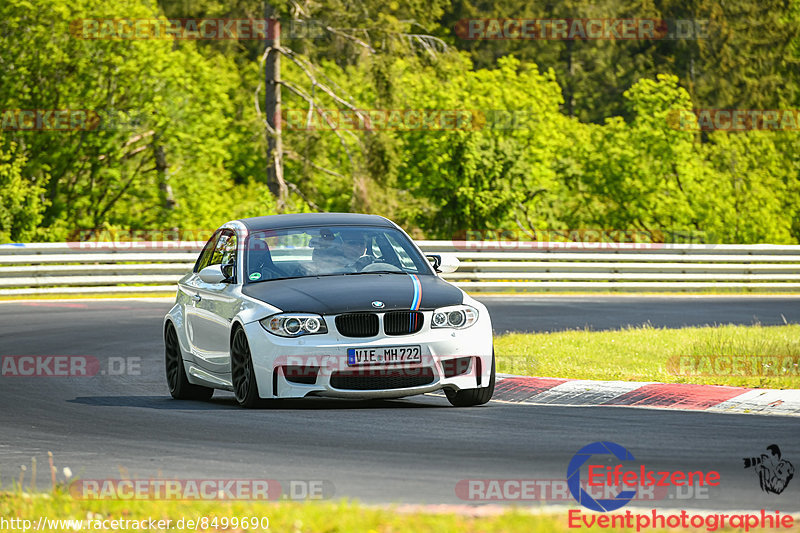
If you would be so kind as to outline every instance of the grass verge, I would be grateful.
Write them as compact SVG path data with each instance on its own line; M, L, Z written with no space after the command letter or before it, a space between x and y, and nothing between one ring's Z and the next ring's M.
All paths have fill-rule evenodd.
M289 502L272 503L262 502L155 501L85 500L75 499L63 493L34 495L12 492L0 494L0 517L5 520L28 520L27 531L167 531L171 532L190 531L212 532L275 531L294 533L394 533L403 532L426 533L504 533L525 532L560 533L570 531L567 512L533 513L526 508L512 508L479 516L480 512L461 513L445 509L430 511L405 508L364 506L350 501L305 503ZM268 527L230 527L233 517L255 519ZM0 527L0 531L21 531L23 525L18 523ZM79 525L74 522L57 524L54 520L82 520ZM720 527L714 531L741 531L728 527ZM635 529L610 528L611 531L635 531ZM48 520L38 529L40 516ZM149 523L150 519L156 523L155 528L149 528ZM597 529L581 524L580 529ZM111 520L126 521L114 525ZM665 530L647 528L653 532Z
M0 493L0 517L30 520L36 526L40 516L53 520L83 520L81 531L95 531L87 521L104 520L140 520L172 521L167 531L195 531L194 525L187 522L207 518L206 527L201 523L197 531L276 531L296 533L319 532L377 533L406 531L423 533L456 532L460 533L483 532L556 532L567 531L566 515L536 515L520 510L511 510L487 516L464 515L453 512L399 512L395 509L370 507L347 501L333 502L255 502L159 501L81 500L62 493L33 495L16 493ZM267 525L261 518L268 518L268 529L231 527L233 517L242 518L257 518L262 525ZM142 531L127 524L117 524L124 527L105 529L101 531ZM50 526L46 531L74 531L65 524L63 530ZM176 527L182 518L184 527ZM222 518L228 519L224 528ZM211 524L217 519L216 528Z
M495 338L497 372L523 375L596 380L651 381L671 383L688 383L783 389L800 387L800 325L770 326L727 326L674 329L660 329L645 327L597 332L586 330L530 334L508 334Z

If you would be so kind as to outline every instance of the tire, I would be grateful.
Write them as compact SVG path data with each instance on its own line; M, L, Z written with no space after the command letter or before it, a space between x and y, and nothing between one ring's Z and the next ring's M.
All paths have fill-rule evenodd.
M479 388L455 390L445 389L445 393L448 400L454 407L468 407L486 404L492 398L495 387L495 359L493 350L490 380L488 386Z
M186 400L210 400L215 389L192 384L188 380L179 345L176 331L172 323L168 323L165 329L165 366L167 382L171 396L175 399Z
M231 374L234 393L237 402L240 406L248 408L258 407L261 403L249 346L245 332L241 327L237 327L233 335L231 342Z

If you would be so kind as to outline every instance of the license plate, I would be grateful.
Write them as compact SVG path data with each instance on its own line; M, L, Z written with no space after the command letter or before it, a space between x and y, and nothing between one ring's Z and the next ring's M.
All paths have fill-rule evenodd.
M404 363L420 363L422 359L420 346L386 346L383 347L348 348L347 352L348 358L348 365L366 365L381 364Z

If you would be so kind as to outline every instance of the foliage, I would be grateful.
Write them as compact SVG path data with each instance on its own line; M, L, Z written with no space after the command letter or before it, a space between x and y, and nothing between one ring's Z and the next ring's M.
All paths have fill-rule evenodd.
M16 144L12 142L4 147L3 139L0 134L0 190L3 194L0 198L0 242L22 242L34 240L36 236L36 230L42 218L42 212L45 206L40 196L44 190L41 183L35 180L25 179L24 174L26 159L24 155L19 154Z
M786 131L696 132L674 127L673 114L694 107L800 107L796 75L800 49L800 0L774 1L769 9L743 0L728 4L616 1L598 7L576 0L554 6L505 0L482 10L465 0L455 2L406 0L387 3L364 0L351 4L327 0L312 3L276 2L271 6L284 23L287 53L282 59L284 120L294 110L304 119L283 125L284 166L290 194L287 211L372 211L398 220L417 236L448 237L467 230L595 228L689 233L713 242L800 243L800 126ZM263 97L262 42L251 40L81 39L70 32L70 22L86 18L264 17L263 1L121 0L112 4L96 0L8 0L0 4L0 111L34 109L85 109L101 114L100 127L74 131L19 131L5 126L0 144L0 240L62 240L78 229L120 228L139 229L207 229L238 216L275 213L277 205L266 189L266 130L259 102ZM452 32L456 20L473 17L565 17L577 14L596 17L708 18L710 39L654 42L577 41L463 41ZM468 122L424 128L392 123L369 127L330 127L323 117L358 111L363 116L377 110L394 113L458 114ZM297 27L319 32L304 36Z

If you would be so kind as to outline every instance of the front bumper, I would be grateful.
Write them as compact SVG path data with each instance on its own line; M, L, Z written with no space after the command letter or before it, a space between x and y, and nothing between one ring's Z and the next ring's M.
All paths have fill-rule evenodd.
M485 312L474 326L461 330L429 328L432 311L425 311L425 325L418 333L399 336L379 335L367 338L344 337L338 334L332 316L324 316L329 334L309 335L298 338L284 338L268 333L258 321L245 325L260 396L264 398L297 398L311 396L350 398L396 398L436 391L444 388L469 389L488 385L492 366L492 336L490 320ZM373 348L386 346L420 346L422 362L417 363L352 366L347 363L347 348Z

